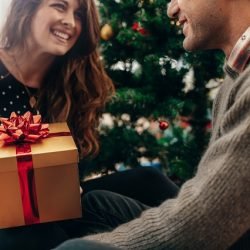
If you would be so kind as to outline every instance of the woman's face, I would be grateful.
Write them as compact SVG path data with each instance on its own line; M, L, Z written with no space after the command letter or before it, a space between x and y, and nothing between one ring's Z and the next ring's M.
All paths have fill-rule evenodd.
M34 16L32 20L30 36L28 38L28 46L32 51L32 49L37 52L45 53L57 56L64 55L74 46L80 35L82 30L82 21L79 0L42 0L42 2Z

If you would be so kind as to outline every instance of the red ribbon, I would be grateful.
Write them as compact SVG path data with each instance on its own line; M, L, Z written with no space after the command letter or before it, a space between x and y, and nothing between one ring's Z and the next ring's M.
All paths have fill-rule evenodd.
M0 118L0 122L3 124L0 127L0 141L2 141L7 145L12 144L16 144L16 153L17 165L19 180L23 211L25 224L28 225L35 224L40 222L37 198L33 163L31 151L31 147L30 143L34 143L41 139L45 138L49 138L57 136L69 136L71 132L65 132L53 133L49 134L48 124L42 124L40 115L33 115L29 112L28 112L21 116L18 116L13 112L9 118Z
M16 144L17 164L18 172L20 188L23 210L25 224L28 225L35 224L40 222L38 207L37 197L35 185L35 181L33 163L31 152L31 148L30 144L26 143L22 144Z

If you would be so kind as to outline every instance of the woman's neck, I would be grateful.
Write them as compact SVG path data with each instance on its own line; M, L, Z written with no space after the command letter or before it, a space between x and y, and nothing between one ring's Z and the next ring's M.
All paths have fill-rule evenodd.
M11 73L20 81L25 85L29 87L38 88L42 85L44 78L54 61L55 57L51 55L47 54L29 53L24 50L18 49L9 50L5 51L8 61L7 66Z

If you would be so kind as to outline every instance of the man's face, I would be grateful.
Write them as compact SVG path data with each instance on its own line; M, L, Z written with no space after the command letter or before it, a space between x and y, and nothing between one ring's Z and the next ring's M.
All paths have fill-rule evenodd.
M225 29L227 23L226 12L226 5L225 0L171 0L170 4L169 2L167 13L170 18L176 18L179 22L182 27L185 38L183 42L183 46L186 50L191 51L199 49L211 49L220 48L223 43L224 39Z

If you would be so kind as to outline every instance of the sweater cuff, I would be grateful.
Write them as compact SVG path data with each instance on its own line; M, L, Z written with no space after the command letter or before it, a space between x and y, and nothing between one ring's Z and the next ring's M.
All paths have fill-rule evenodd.
M82 239L86 240L95 241L96 241L104 243L110 243L112 242L108 241L108 237L109 233L98 233L100 234L96 234L83 237Z

